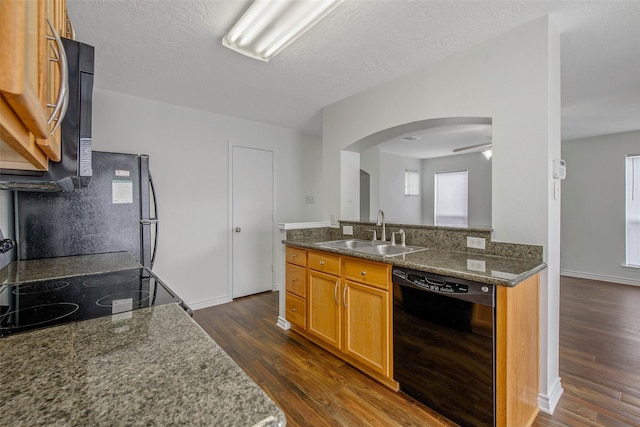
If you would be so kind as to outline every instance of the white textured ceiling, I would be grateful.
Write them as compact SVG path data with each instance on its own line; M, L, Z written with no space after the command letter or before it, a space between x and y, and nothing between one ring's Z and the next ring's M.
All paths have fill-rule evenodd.
M315 27L268 63L253 60L222 47L221 38L248 6L250 0L67 0L68 11L76 30L76 39L96 47L96 67L95 86L101 89L315 133L321 133L321 108L448 56L549 13L562 33L562 136L564 140L640 129L640 1L507 1L347 0Z

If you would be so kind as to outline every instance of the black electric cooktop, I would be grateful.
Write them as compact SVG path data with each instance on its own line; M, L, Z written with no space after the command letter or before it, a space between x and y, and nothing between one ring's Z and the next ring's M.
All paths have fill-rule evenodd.
M147 307L181 301L178 297L151 272L144 268L55 279L0 286L0 337L35 329L48 327L64 323L102 317Z

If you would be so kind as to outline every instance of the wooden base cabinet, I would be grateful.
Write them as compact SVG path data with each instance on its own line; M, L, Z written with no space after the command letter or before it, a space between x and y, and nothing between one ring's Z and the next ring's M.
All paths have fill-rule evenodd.
M496 286L496 427L525 426L532 425L538 413L537 399L539 383L539 273L512 287Z
M392 320L391 265L346 257L343 259L344 295L343 307L345 312L344 319L344 334L343 351L352 359L367 367L369 371L380 375L384 378L390 380L387 384L397 389L397 384L393 381L392 362Z
M361 260L318 251L307 251L306 330L300 327L301 321L294 323L295 316L290 310L294 300L290 301L289 286L298 272L287 263L287 318L292 324L293 329L393 389L398 390L398 384L393 380L392 364L392 308L390 266L386 264Z
M398 384L393 378L393 345L391 265L317 251L287 247L287 318L293 329L397 392ZM496 427L531 426L538 412L537 408L539 349L538 342L539 278L538 273L514 287L497 286L495 320ZM493 321L493 311L478 307L472 314L472 327L490 334ZM306 282L301 287L303 272L306 272Z
M341 287L340 268L341 257L329 253L308 251L308 270L308 333L324 344L326 349L341 350L342 332Z
M346 280L344 284L344 342L343 350L348 356L366 366L372 370L386 377L391 377L390 360L391 341L390 336L390 292Z
M340 277L311 270L309 270L308 277L308 284L309 288L308 297L308 333L324 343L325 345L337 350L341 349L342 333L342 316L340 288Z
M292 325L294 329L307 330L307 275L306 266L307 252L303 249L288 247L286 249L286 294L285 298L286 310L286 318Z

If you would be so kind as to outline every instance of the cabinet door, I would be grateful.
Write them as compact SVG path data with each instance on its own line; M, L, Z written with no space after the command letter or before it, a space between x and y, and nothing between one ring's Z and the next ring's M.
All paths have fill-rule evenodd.
M338 277L314 271L309 271L308 276L308 284L307 303L308 301L307 324L308 332L333 347L339 349L341 341L341 317L342 311L340 308L340 280Z
M48 120L55 108L61 121L62 102L64 92L60 92L62 77L60 70L63 63L57 59L63 56L56 43L46 38L53 31L49 29L48 20L54 25L60 21L59 15L63 13L65 4L63 0L42 0L36 1L6 0L0 2L0 27L4 30L0 45L0 168L31 170L47 170L49 158L53 161L60 161L60 132L58 127L55 136L50 136L57 122ZM56 109L54 103L61 107Z
M40 39L46 24L44 14L44 3L40 2L15 0L7 0L0 3L0 25L3 29L3 36L0 48L0 92L2 96L27 128L37 138L47 138L47 121L44 110L39 97L39 71L42 60L42 53Z
M359 361L373 370L386 376L390 376L390 353L391 349L390 308L389 292L368 286L349 281L345 281L343 292L344 294L343 308L345 312L344 323L345 333L343 351L351 357Z

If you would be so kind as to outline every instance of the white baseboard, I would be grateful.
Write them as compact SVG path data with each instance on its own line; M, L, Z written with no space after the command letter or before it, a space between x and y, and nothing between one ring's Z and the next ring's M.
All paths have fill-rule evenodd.
M227 303L232 301L232 298L227 296L223 297L192 302L185 302L192 310L196 310L205 308L218 305Z
M602 281L627 285L640 286L640 280L634 279L626 278L604 275L574 271L560 269L560 275L564 276L580 278L593 280Z
M540 393L538 395L538 406L541 411L548 414L552 415L561 396L564 390L563 389L560 382L560 377L557 377L546 394Z
M279 316L277 320L277 326L284 330L289 330L291 326L290 322L289 322L284 318L280 316Z

